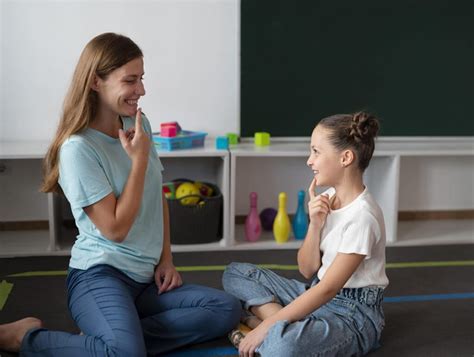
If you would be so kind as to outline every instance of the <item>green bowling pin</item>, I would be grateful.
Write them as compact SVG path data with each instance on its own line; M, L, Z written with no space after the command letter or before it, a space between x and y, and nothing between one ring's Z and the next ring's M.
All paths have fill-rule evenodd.
M281 192L278 197L279 199L279 206L278 211L273 224L273 231L274 237L277 243L280 244L284 243L288 240L291 227L289 218L286 210L287 196L285 192Z

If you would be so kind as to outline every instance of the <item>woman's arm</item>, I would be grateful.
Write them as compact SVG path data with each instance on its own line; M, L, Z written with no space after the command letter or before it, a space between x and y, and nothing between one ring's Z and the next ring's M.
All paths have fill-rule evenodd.
M169 213L169 209L167 201L165 196L162 192L163 212L163 245L162 252L160 260L160 263L167 262L172 262L172 258L170 238L170 232Z
M169 291L182 285L182 279L179 273L174 266L171 251L169 216L169 208L164 194L162 194L163 208L163 246L160 260L155 270L154 278L160 294L164 292Z
M98 202L84 208L84 210L94 224L106 238L115 242L120 243L124 241L135 220L140 208L142 198L144 189L145 173L147 168L150 145L150 139L143 129L140 109L139 108L135 121L135 128L124 134L123 130L119 131L119 137L123 147L132 161L131 169L126 183L122 192L117 199L112 192Z

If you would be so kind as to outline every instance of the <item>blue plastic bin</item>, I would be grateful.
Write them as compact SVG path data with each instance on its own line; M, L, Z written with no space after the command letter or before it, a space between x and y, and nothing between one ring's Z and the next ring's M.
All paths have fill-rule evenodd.
M170 151L182 149L186 149L205 146L204 145L205 138L208 133L202 132L187 131L183 130L178 136L174 137L161 137L159 132L153 133L153 138L154 144L157 150L162 151Z

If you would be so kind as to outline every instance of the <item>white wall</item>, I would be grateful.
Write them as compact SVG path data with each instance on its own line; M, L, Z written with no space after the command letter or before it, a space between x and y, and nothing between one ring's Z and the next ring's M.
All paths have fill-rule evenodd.
M63 98L77 60L83 47L93 36L106 31L120 32L129 36L136 41L145 53L145 82L147 94L141 103L156 130L162 121L179 121L185 129L208 131L213 137L229 131L239 132L240 39L239 0L124 0L118 1L96 0L49 0L0 0L0 140L50 140L57 124ZM429 210L474 209L473 187L473 158L433 159L404 159L401 164L400 210ZM6 173L0 174L0 221L47 220L47 196L37 193L41 172L39 160L8 161ZM243 197L238 206L238 214L246 214L248 191L255 190L255 184L244 180L237 194ZM291 167L286 170L276 169L265 172L266 176L291 174ZM269 197L260 207L274 205ZM278 192L278 185L274 182L268 190ZM305 171L301 171L303 183ZM295 206L292 198L290 207Z
M94 0L71 1L1 0L0 24L1 66L2 79L0 83L0 140L49 140L55 131L63 99L80 53L87 42L93 37L101 33L110 31L124 34L132 38L142 49L145 55L145 85L147 92L141 103L154 128L158 130L160 122L177 121L187 130L203 130L213 136L239 131L239 21L238 14L239 2L235 0L128 0L116 1Z

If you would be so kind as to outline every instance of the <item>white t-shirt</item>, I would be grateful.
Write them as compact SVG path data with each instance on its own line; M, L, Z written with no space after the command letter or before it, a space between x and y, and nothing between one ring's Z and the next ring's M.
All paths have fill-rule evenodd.
M321 233L321 240L320 247L322 255L322 264L318 272L318 279L322 279L338 253L344 253L349 254L353 253L365 255L364 259L343 288L356 288L374 286L385 288L388 284L388 279L385 272L385 247L386 239L384 219L382 211L366 187L363 192L351 203L337 210L331 210L327 217L325 224ZM335 194L335 189L331 188L324 192L331 197Z

